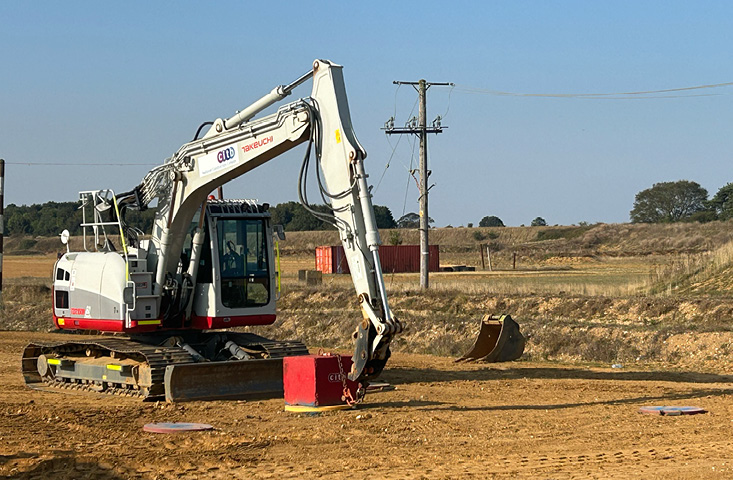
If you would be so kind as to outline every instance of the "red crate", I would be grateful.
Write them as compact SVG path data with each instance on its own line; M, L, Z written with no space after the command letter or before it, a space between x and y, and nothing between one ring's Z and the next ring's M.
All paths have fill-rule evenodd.
M342 405L346 403L342 398L343 394L343 383L338 362L342 364L344 375L348 375L351 369L352 361L351 356L321 355L309 355L305 356L284 357L283 362L283 379L284 397L286 405L319 406ZM357 383L347 380L347 386L353 398L356 398Z

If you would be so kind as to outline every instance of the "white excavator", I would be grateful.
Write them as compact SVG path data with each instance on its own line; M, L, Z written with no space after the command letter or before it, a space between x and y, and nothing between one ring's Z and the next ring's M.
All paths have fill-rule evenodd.
M214 190L304 142L308 142L298 180L300 201L309 212L338 229L363 317L356 325L353 363L347 377L360 386L357 395L363 394L369 382L380 375L390 355L390 342L404 327L389 308L379 257L380 240L364 166L366 153L353 132L341 66L317 59L311 70L288 85L279 86L232 117L202 124L194 136L162 165L151 170L132 191L116 194L110 189L80 192L84 251L63 253L54 266L53 323L58 330L104 334L100 336L71 336L53 341L33 341L23 351L22 370L27 385L41 390L76 389L171 401L237 398L280 395L283 391L282 358L309 353L300 341L279 341L231 328L275 323L280 280L274 246L283 233L272 225L268 205L249 200L227 200L210 196ZM507 361L521 357L525 343L517 324L507 315L484 317L476 344L459 361ZM143 211L157 201L153 230L149 236L125 220L129 211ZM256 115L291 94L292 90L312 78L312 96L280 106L275 113L255 119ZM321 198L332 210L328 214L311 206L305 189L309 170L313 170ZM68 243L67 231L61 241Z
M282 357L307 354L306 346L297 341L277 341L231 328L274 323L280 281L273 246L279 231L271 225L268 205L249 200L227 200L210 196L215 189L303 143L309 142L300 171L298 194L306 209L339 230L363 318L356 325L353 363L348 378L365 386L382 371L390 355L390 340L404 328L389 307L379 259L380 240L364 166L365 152L353 131L341 66L325 60L315 60L312 69L288 85L279 86L232 117L202 124L195 136L163 164L151 170L134 190L117 194L108 189L80 192L83 213L84 251L63 253L54 267L53 322L58 330L99 332L101 336L76 335L49 342L34 341L23 350L22 369L27 385L42 389L77 389L172 401L265 396L282 393ZM125 220L128 211L142 211L157 202L153 231L148 236ZM257 118L257 114L289 95L293 89L311 78L313 83L311 96L280 106L275 113ZM306 188L309 169L316 178L321 199L331 207L333 213L322 213L309 204Z

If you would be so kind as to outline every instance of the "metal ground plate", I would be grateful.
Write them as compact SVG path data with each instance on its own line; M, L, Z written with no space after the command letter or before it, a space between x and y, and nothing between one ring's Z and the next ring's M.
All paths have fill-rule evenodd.
M644 406L639 409L640 413L648 415L676 416L685 415L692 415L706 413L706 410L698 407L690 406Z
M175 433L195 431L205 431L214 429L212 425L200 423L190 423L180 422L170 423L165 422L161 423L150 423L143 426L143 431L154 433Z

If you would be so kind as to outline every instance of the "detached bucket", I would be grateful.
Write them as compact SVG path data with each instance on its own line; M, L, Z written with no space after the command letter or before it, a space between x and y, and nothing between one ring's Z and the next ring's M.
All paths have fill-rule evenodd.
M519 325L508 315L486 315L481 321L481 328L477 339L471 350L456 360L457 362L468 361L497 362L511 361L520 358L524 350L525 340L519 329Z

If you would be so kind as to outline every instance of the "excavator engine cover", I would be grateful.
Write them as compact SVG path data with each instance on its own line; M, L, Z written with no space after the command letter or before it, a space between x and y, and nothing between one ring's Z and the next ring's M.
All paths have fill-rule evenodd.
M481 325L477 340L469 352L456 360L458 362L467 361L498 362L511 361L520 358L524 350L525 340L519 329L519 325L508 315L486 315L481 321Z

